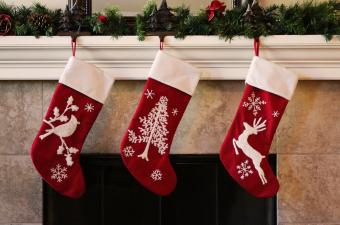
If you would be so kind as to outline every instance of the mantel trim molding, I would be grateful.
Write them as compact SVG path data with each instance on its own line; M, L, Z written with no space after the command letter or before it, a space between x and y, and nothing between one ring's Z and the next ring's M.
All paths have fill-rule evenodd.
M0 38L0 80L57 80L71 54L70 37L42 37L38 39L31 37L8 36ZM215 36L189 36L183 40L179 40L172 37L166 37L164 51L176 56L198 67L202 71L201 80L243 80L246 74L253 55L253 41L239 36L228 43ZM264 58L282 65L298 74L301 80L340 80L340 40L335 38L327 43L324 37L319 35L299 36L278 35L261 39L260 56ZM145 80L154 57L159 48L159 37L147 37L145 41L141 42L134 36L125 36L117 39L107 36L85 36L77 38L77 57L95 64L109 74L113 76L118 80Z

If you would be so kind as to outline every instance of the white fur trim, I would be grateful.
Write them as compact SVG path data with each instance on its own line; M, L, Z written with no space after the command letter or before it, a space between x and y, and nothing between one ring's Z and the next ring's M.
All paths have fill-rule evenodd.
M252 62L246 79L246 83L250 85L278 95L288 100L292 99L298 80L298 76L294 73L290 71L285 68L273 63L261 58L255 56Z
M194 92L199 80L200 75L197 69L185 62L167 54L162 51L158 51L158 52L151 68L149 75L149 77L175 88L180 90L192 96Z
M105 101L109 93L114 80L113 78L104 74L102 70L99 69L93 65L89 64L74 57L70 57L70 58L64 70L64 71L59 80L59 82L78 91L91 98L103 104Z

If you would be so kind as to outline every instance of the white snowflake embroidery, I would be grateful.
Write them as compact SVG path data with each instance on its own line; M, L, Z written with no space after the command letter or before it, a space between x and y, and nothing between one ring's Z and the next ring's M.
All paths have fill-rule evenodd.
M125 157L132 157L135 151L133 150L132 146L126 146L123 150Z
M179 109L175 108L172 110L172 115L175 116L177 115L179 111L177 110Z
M92 112L94 110L94 106L90 103L87 103L84 108L84 110L88 112Z
M254 116L257 116L258 112L259 111L261 110L261 106L266 104L266 102L259 97L256 97L255 93L253 91L250 97L248 97L248 102L244 102L243 105L244 108L245 106L248 110L252 110Z
M253 174L253 170L252 170L250 165L248 165L248 160L243 161L245 162L240 162L242 163L235 168L237 168L237 172L240 176L240 177L242 180L246 178L250 175Z
M142 127L138 127L139 132L140 130L140 135L136 135L135 131L131 130L128 130L128 138L131 143L147 143L145 149L142 154L137 156L149 162L148 156L148 152L151 145L158 148L158 153L162 155L165 154L165 150L168 149L168 144L165 142L169 139L166 137L169 132L167 129L167 125L168 123L167 119L169 116L167 110L167 106L168 100L166 96L162 96L156 104L154 108L152 108L147 117L145 116L139 118L140 123L142 123Z
M272 116L275 118L279 117L280 113L277 111L273 111Z
M51 177L52 180L56 180L59 184L60 183L68 177L67 174L67 168L65 167L61 167L60 163L59 165L58 163L55 168L51 168L50 170L52 174Z
M161 181L162 179L162 174L160 170L158 169L157 169L153 171L150 177L155 181Z
M156 94L152 91L154 90L150 90L148 89L147 88L146 93L143 94L147 97L147 99L151 98L149 99L153 99L153 96Z
M74 100L72 96L69 96L67 102L66 106L64 110L60 115L59 107L54 107L53 112L54 117L50 117L48 120L44 119L43 122L49 125L51 129L46 129L44 134L43 134L38 137L42 140L52 134L54 134L58 136L61 142L57 149L57 155L64 155L68 167L73 165L72 155L80 151L74 147L69 147L64 139L65 138L70 136L76 131L77 127L80 123L74 115L70 115L70 119L64 114L70 110L73 112L78 111L79 107L73 104ZM57 121L64 122L64 123L55 127L53 123ZM64 154L64 150L66 153Z

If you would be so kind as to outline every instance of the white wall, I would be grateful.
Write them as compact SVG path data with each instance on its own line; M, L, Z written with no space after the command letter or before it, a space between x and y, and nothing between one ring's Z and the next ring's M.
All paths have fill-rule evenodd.
M146 0L93 0L93 7L94 11L99 11L107 6L114 4L118 6L123 12L136 12L140 11L145 4ZM189 5L193 11L201 8L205 8L209 4L210 0L168 0L168 4L171 6L177 6L183 4ZM47 7L54 8L64 8L67 3L67 0L40 0L38 1L49 6ZM297 2L302 2L305 0L278 0L280 1L274 0L260 0L261 5L266 6L272 4L279 4L284 3L289 4ZM35 0L5 0L6 3L17 5L20 4L30 5ZM232 0L223 0L229 5ZM314 0L317 2L327 1L325 0ZM160 0L157 1L160 2Z

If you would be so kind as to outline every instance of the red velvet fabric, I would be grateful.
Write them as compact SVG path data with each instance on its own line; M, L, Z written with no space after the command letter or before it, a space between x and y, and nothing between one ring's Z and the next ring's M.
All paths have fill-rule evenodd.
M169 160L169 154L173 138L178 125L191 98L191 96L177 89L150 78L146 82L140 101L126 132L121 143L121 155L124 163L130 172L135 178L139 182L146 188L157 195L169 195L175 188L177 180L176 175ZM139 157L143 152L147 154L148 160ZM150 141L149 150L146 150L149 141Z
M102 104L75 90L69 87L59 83L56 88L43 122L41 127L33 143L30 154L34 165L41 176L51 187L61 194L73 198L79 198L85 191L85 183L81 167L79 163L79 155L86 137L98 115L102 107ZM45 121L50 121L54 128L53 128Z
M278 180L271 169L267 159L271 144L278 125L288 103L288 100L279 96L251 86L247 84L244 93L235 117L221 148L220 158L224 166L229 173L243 188L256 197L271 197L275 195L279 188ZM262 172L263 181L260 178Z

